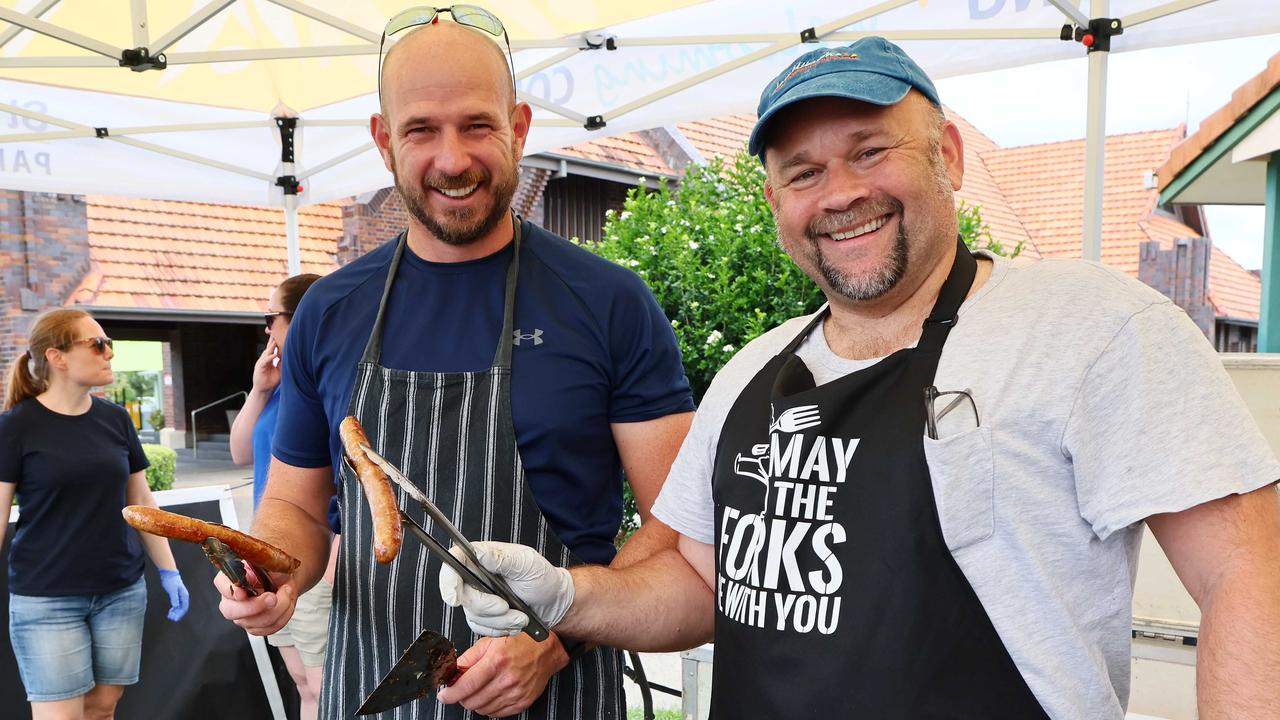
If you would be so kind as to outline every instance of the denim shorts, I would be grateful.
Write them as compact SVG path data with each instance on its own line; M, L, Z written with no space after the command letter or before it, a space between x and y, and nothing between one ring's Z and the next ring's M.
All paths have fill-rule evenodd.
M145 579L140 577L136 582L120 590L105 594L43 597L9 594L9 634L29 702L57 701L84 695L98 683L112 685L130 685L138 681L147 593Z

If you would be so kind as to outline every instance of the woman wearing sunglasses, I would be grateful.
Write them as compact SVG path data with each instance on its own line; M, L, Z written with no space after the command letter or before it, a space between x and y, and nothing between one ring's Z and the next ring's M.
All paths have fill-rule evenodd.
M255 511L267 483L267 473L271 456L271 443L277 421L283 351L292 317L306 291L321 276L314 274L301 274L286 279L272 292L268 302L268 312L264 315L267 345L254 366L251 392L232 425L230 442L233 462L243 465L254 464L253 500ZM268 636L268 642L277 647L299 692L300 702L300 720L315 720L317 713L331 602L336 543L336 537L324 576L311 590L299 597L295 611L289 623L275 634Z
M0 542L9 522L8 509L16 493L21 511L9 553L9 634L34 720L110 718L125 686L138 682L146 598L143 550L159 569L161 581L170 599L169 620L178 621L187 611L188 597L166 540L137 533L125 523L119 511L128 504L157 505L144 477L148 463L128 413L90 391L112 383L112 342L92 317L78 309L56 309L40 315L32 325L27 349L12 363L0 428Z

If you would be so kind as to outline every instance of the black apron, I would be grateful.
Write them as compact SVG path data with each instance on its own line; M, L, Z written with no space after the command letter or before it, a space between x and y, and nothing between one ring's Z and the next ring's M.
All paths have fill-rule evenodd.
M724 424L714 468L717 593L712 719L807 718L1016 720L1047 717L1008 654L977 597L944 543L923 448L925 421L924 388L932 384L944 342L975 276L976 262L962 243L916 348L903 349L866 368L818 387L795 350L828 313L822 312L753 378L736 400Z
M359 419L376 450L406 473L470 540L495 540L530 545L555 565L566 566L581 562L561 543L536 504L526 482L513 427L510 392L514 303L520 251L520 221L516 217L513 255L507 272L503 326L491 369L477 372L437 373L391 369L379 365L388 300L407 238L401 234L388 274L378 313L358 370L348 413ZM343 463L338 494L342 530L320 710L322 719L349 718L423 628L434 629L448 636L462 652L476 641L462 611L445 606L438 593L439 562L408 534L398 558L385 567L372 559L371 515L357 476ZM518 718L623 718L620 651L599 647L579 657L551 678L543 695ZM483 718L457 705L438 705L433 695L372 717L398 720ZM423 512L411 503L402 507L447 546L451 542L444 532L427 521Z

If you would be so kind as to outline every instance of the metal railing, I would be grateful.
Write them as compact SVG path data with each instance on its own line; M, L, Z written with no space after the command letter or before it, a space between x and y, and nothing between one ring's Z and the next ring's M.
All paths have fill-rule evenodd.
M193 460L198 460L198 438L196 424L196 414L221 404L238 396L244 396L247 402L247 391L239 391L237 392L212 402L193 410L190 414L190 425L192 436L192 450Z

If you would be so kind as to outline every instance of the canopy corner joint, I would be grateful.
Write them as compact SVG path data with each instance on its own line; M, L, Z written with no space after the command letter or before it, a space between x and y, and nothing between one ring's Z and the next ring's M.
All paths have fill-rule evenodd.
M1074 26L1069 23L1063 25L1060 34L1060 39L1069 42L1079 42L1087 49L1087 53L1100 52L1109 52L1111 48L1111 37L1115 35L1122 35L1124 30L1122 22L1119 18L1092 18L1086 27Z
M123 49L119 61L119 66L126 67L135 72L141 72L149 70L162 70L167 68L167 56L162 52L152 56L147 47L139 47L131 49Z

